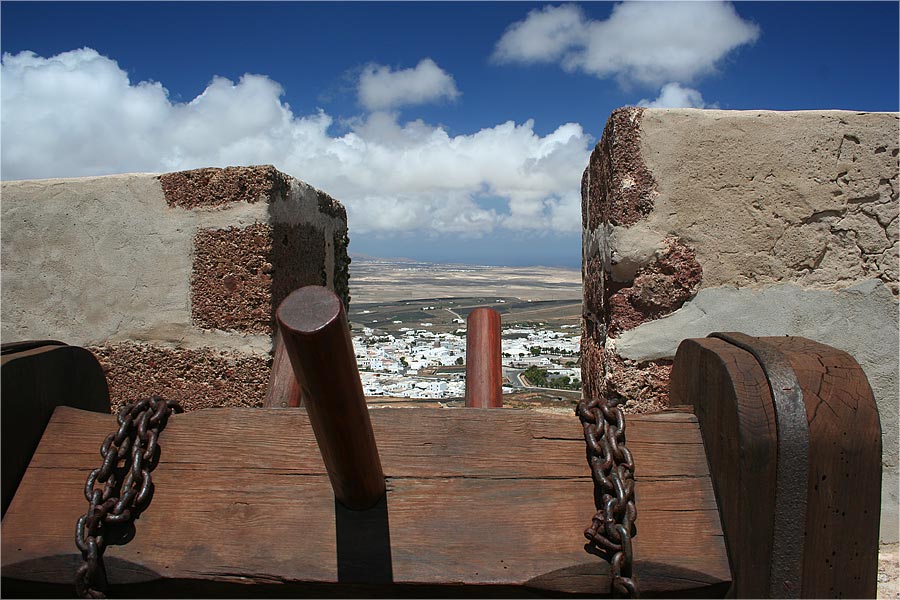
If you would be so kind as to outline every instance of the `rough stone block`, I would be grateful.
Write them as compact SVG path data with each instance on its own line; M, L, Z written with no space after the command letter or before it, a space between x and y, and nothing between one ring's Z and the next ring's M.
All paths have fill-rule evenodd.
M898 528L898 320L898 114L833 111L778 112L623 108L612 113L602 138L592 154L582 182L584 286L583 377L585 394L624 397L633 411L654 410L667 404L667 379L678 342L718 331L741 331L754 336L800 335L842 349L856 358L866 372L878 402L884 438L882 541L896 541Z
M274 309L289 292L303 285L324 285L336 291L349 304L346 212L337 200L269 166L200 169L160 175L135 174L73 179L16 181L2 183L2 340L52 338L93 349L106 370L114 405L155 393L181 401L189 409L211 406L262 405L270 373Z

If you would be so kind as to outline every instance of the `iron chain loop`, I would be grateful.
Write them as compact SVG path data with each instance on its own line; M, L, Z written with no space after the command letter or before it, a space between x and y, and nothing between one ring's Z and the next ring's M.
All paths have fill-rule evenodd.
M118 429L108 435L100 446L101 466L90 473L85 483L84 494L89 506L87 512L79 518L76 524L75 542L82 555L84 562L77 570L75 578L76 592L80 598L105 598L106 577L103 562L103 554L109 539L109 526L127 524L134 520L147 505L154 488L150 473L156 466L159 456L157 440L170 415L183 412L182 407L175 401L154 396L123 406L117 413ZM102 489L95 487L98 483L103 485Z
M611 569L611 593L613 597L640 597L632 572L633 559L632 540L637 513L634 497L634 463L631 453L626 447L624 414L617 399L602 398L582 399L575 410L583 425L587 456L595 486L595 502L598 508L590 526L584 533L590 544L610 561Z

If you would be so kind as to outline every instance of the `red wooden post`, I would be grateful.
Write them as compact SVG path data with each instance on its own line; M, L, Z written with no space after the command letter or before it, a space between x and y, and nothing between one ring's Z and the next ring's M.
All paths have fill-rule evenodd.
M265 408L279 408L298 407L302 405L301 389L294 375L293 369L279 328L275 334L273 365L271 370L268 389L264 403Z
M346 507L355 510L369 509L385 495L385 481L354 354L346 315L341 300L326 287L308 286L294 291L281 304L276 313L283 339L296 379L300 386L304 403L337 500Z
M502 408L502 380L500 318L499 312L489 308L482 307L472 311L467 318L466 383L466 407L475 408Z

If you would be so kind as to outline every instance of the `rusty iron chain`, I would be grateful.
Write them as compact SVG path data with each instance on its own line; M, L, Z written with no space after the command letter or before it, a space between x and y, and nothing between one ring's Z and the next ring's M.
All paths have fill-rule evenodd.
M590 526L584 533L591 546L609 560L611 567L611 596L616 597L640 597L632 571L633 560L632 541L637 514L634 495L634 462L631 454L625 445L625 418L618 399L600 398L582 399L575 410L583 425L587 456L595 486L595 502L598 509Z
M117 413L118 429L106 437L100 448L101 466L89 473L83 493L89 505L87 512L77 520L75 541L84 561L77 571L75 578L76 592L80 598L105 598L106 576L103 561L104 551L110 539L110 529L130 523L145 509L153 491L153 485L150 473L156 466L159 456L158 437L171 414L184 412L182 407L175 401L154 396L123 406ZM102 490L94 486L103 484Z

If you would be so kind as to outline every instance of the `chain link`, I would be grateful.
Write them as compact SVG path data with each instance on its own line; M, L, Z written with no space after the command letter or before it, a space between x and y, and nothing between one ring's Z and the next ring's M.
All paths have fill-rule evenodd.
M617 399L602 398L582 399L575 410L583 425L587 456L595 486L595 502L598 509L589 528L584 533L590 544L610 561L611 569L611 594L615 597L640 597L632 572L633 559L632 540L637 512L634 499L634 463L631 453L626 447L624 414Z
M76 592L80 598L105 598L106 576L102 558L110 535L109 528L130 523L145 509L153 491L153 485L150 473L156 466L159 456L158 436L165 426L170 414L183 412L182 407L175 401L154 396L123 406L117 413L118 430L108 435L99 449L103 464L88 475L83 493L90 507L77 521L75 542L85 562L77 570L75 578ZM94 486L103 484L102 490Z

